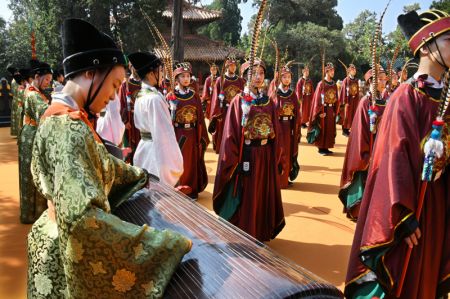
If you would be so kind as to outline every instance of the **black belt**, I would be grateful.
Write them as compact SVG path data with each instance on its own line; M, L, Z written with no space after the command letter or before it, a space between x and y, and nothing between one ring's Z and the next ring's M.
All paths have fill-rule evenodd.
M273 139L274 141L273 137L272 139L245 139L244 141L244 145L249 146L262 146L267 145L273 143Z
M194 128L196 127L196 123L182 123L174 122L174 126L177 128L183 128L185 129Z
M152 134L149 132L142 132L141 130L140 135L142 140L147 141L151 141L152 139Z
M280 116L279 119L281 121L289 121L295 118L292 116Z

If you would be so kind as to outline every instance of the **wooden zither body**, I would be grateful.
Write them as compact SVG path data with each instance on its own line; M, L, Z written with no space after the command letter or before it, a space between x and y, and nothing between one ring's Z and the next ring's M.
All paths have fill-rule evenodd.
M296 264L280 256L258 241L224 220L214 215L182 194L152 179L151 183L151 190L140 191L129 200L117 208L113 213L122 219L140 225L147 224L157 229L170 229L181 233L190 238L193 242L192 250L186 255L173 277L164 294L164 298L307 298L322 299L343 298L342 293L335 288Z

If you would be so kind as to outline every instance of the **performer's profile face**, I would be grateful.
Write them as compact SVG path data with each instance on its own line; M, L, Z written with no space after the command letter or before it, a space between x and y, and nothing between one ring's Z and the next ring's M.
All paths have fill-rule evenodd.
M38 85L40 86L37 86L41 89L44 89L50 86L50 83L52 79L52 75L50 74L45 74L47 75L38 76L36 77Z
M292 77L291 73L286 73L281 76L281 78L282 84L286 86L290 85L292 78Z
M216 66L212 66L210 69L210 71L212 75L216 75L218 71Z
M378 88L380 92L382 92L386 86L387 78L387 77L386 73L383 72L378 75Z
M307 67L306 66L303 70L303 76L305 77L309 77L309 68Z
M191 81L191 77L190 73L186 72L184 73L182 73L177 76L177 79L181 86L186 87L188 87L190 85Z
M334 75L335 71L333 67L332 69L328 70L327 73L330 79L334 78Z
M259 66L256 66L254 69L252 79L252 85L257 88L261 88L264 84L265 72L263 68Z
M236 72L236 64L233 63L228 66L228 71L233 74Z
M125 68L122 66L115 66L107 76L105 80L93 102L89 107L90 111L94 113L98 113L104 109L110 100L114 100L117 91L121 85L123 80L125 77ZM104 74L99 74L97 73L94 77L94 81L93 90L97 89L104 77ZM92 80L93 72L91 71L86 73L88 84L84 87L87 87L85 91L86 93L86 101L87 99L87 95L91 80Z
M424 56L428 56L433 62L438 63L442 63L446 65L450 65L450 31L445 33L444 33L433 40L429 41L426 45L422 46L419 51Z

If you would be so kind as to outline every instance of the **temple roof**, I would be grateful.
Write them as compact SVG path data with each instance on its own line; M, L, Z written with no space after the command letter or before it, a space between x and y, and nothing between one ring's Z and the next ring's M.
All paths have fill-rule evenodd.
M193 62L197 61L206 62L223 61L228 55L233 54L238 58L244 58L244 53L234 48L226 46L223 42L219 41L213 41L204 36L200 35L184 35L184 60L186 61ZM166 36L165 37L169 44L170 42L170 38ZM162 54L159 49L155 49L158 54Z
M196 6L185 1L183 1L183 21L202 22L206 22L208 23L222 18L222 15L221 11L213 10ZM168 19L172 19L173 9L173 1L169 0L167 5L166 10L163 11L162 16Z

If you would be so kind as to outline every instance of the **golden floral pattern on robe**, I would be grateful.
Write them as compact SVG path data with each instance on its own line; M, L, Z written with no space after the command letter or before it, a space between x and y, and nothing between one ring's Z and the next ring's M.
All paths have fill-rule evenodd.
M176 114L176 122L184 124L189 123L196 123L197 121L197 110L195 106L191 105L187 105L177 109Z
M312 84L308 81L307 81L304 86L304 95L311 95L313 91L312 88Z
M161 231L149 228L145 225L139 226L123 221L109 212L137 191L144 187L147 181L147 174L141 169L130 165L110 155L102 143L97 141L88 125L82 119L72 119L70 115L50 116L42 121L36 132L31 168L34 182L39 190L55 206L56 224L45 211L32 227L28 237L28 298L101 298L137 298L160 298L183 256L190 250L191 242L180 234L169 230ZM142 285L148 284L151 280L153 284L144 289Z
M349 96L353 97L357 96L359 91L358 90L358 83L354 82L352 82L351 84L350 82L349 89Z
M232 84L225 87L223 91L224 91L225 99L229 104L233 98L238 94L242 91L241 90L238 86Z
M256 140L261 139L271 139L275 137L275 132L273 127L272 118L270 114L264 113L258 113L255 115L250 117L244 129L244 135L246 139Z
M337 101L337 97L336 90L333 88L328 88L325 93L324 100L326 104L333 104Z
M279 116L294 116L294 112L295 108L293 103L291 102L284 102L282 108L282 114Z

